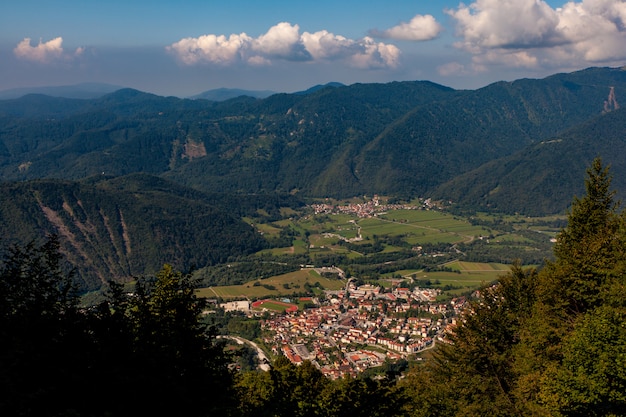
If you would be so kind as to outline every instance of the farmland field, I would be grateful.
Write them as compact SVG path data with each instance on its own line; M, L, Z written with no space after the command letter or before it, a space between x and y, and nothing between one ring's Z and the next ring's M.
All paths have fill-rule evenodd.
M253 299L282 296L288 296L297 293L305 292L305 283L313 287L335 290L342 288L344 284L341 280L323 277L313 269L303 269L294 272L251 282L242 285L222 286L217 286L199 289L197 294L201 297L212 298L220 297L224 299L247 298Z
M400 276L404 279L414 283L420 286L426 286L445 289L444 293L451 295L459 295L465 292L477 289L496 280L510 270L510 265L494 263L480 263L470 262L454 261L443 265L450 270L444 271L400 270L392 274L387 274L385 278L397 277Z
M553 244L551 240L557 232L562 220L557 217L536 219L519 216L506 217L479 213L466 217L435 209L411 208L391 209L368 216L347 212L347 202L337 204L341 210L313 214L307 209L300 212L290 210L287 217L273 221L265 221L261 218L247 219L260 233L277 243L290 242L292 246L268 248L250 256L254 262L289 266L294 272L269 278L267 274L249 270L250 277L236 276L241 285L213 286L199 291L207 297L220 297L225 299L277 297L314 292L319 293L320 288L335 289L341 288L342 282L322 277L312 270L296 271L302 265L315 265L319 267L337 265L355 278L386 285L390 278L411 279L452 292L468 291L493 281L508 271L511 263L518 259L526 265L538 265L551 255ZM220 269L215 282L228 283L228 269Z
M501 264L495 263L482 263L472 262L456 261L445 265L453 269L468 273L477 272L497 273L508 272L510 269L510 265Z

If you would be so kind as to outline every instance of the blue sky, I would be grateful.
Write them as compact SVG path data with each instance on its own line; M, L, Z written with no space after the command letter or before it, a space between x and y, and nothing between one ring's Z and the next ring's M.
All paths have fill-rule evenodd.
M479 0L473 1L397 0L389 2L362 0L272 1L230 0L226 2L205 1L85 0L6 0L0 6L0 90L23 87L100 82L135 88L162 95L186 96L221 87L290 92L333 81L345 83L429 80L456 88L478 88L495 81L542 77L557 72L566 72L593 66L622 66L626 64L626 0L545 1L541 0Z

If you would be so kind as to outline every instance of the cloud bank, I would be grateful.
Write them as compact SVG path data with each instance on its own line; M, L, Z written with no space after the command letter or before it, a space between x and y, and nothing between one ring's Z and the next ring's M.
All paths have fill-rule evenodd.
M411 19L408 23L404 22L398 25L384 31L380 31L374 30L370 31L371 35L376 37L400 40L417 41L422 41L431 40L437 37L443 29L443 28L432 15L420 15L418 14Z
M24 38L13 50L15 56L20 59L42 63L47 63L58 60L65 60L82 54L84 50L83 48L77 48L73 54L65 52L62 46L63 41L63 37L58 37L43 43L41 39L36 46L31 46L31 38Z
M168 46L166 50L176 56L179 61L187 65L201 64L226 65L241 63L252 65L269 65L275 60L298 62L343 61L350 66L358 68L394 68L399 65L400 51L396 46L375 41L371 36L356 41L324 30L312 33L306 32L301 33L298 25L283 22L271 27L266 33L254 38L244 33L227 36L210 34L194 38L185 38Z
M543 0L478 0L468 5L461 4L457 9L446 11L456 23L457 34L461 39L455 46L472 54L475 70L493 64L525 68L560 66L569 65L573 66L617 63L626 58L626 0L584 0L580 2L570 1L562 7L554 9Z

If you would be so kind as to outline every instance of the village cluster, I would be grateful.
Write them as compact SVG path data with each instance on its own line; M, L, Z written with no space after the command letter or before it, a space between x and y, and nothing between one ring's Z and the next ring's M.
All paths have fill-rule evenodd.
M429 209L437 206L429 199L423 201L421 205L407 204L384 204L376 194L372 199L362 203L336 204L325 203L313 204L311 207L316 215L325 214L351 214L361 218L373 217L394 210L406 209L406 210Z
M263 342L276 354L282 354L296 365L308 359L327 376L334 379L347 375L354 376L371 367L383 365L385 361L406 358L433 346L437 341L445 342L447 334L456 323L456 317L465 304L465 298L455 299L448 303L435 302L439 290L423 288L396 288L389 292L382 292L380 287L369 285L356 286L349 282L344 291L325 291L325 298L313 298L309 300L315 307L282 314L274 313L262 321L264 336Z

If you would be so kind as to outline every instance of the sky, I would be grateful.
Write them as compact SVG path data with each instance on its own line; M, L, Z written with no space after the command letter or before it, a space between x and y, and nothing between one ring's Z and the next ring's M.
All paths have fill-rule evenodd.
M0 91L14 88L65 85L94 82L134 88L155 94L185 97L216 88L234 88L283 92L301 91L315 85L336 82L347 84L415 80L428 80L459 89L476 89L497 81L544 77L559 72L568 72L595 66L621 67L626 65L626 0L545 1L541 0L481 0L461 2L452 0L310 0L306 1L250 0L150 0L3 0L0 5Z

